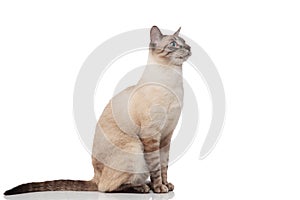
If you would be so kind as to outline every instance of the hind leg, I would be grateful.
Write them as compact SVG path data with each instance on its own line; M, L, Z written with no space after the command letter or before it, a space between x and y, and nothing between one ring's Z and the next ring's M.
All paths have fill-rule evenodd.
M148 177L148 173L133 173L121 171L105 166L104 165L102 172L101 171L101 176L98 182L98 190L102 192L126 192L143 193L147 193L151 190L145 182Z
M116 192L135 193L149 193L151 189L150 188L147 184L146 181L149 176L149 173L147 172L143 173L131 173L130 175L129 182L125 184L122 184L119 188L114 191Z
M122 185L128 182L130 175L129 173L125 172L118 171L111 168L105 166L102 171L101 176L98 183L98 190L102 192L112 192L117 190Z
M134 193L148 193L150 192L150 188L147 184L135 185L129 184L126 184L122 185L117 189L113 192L117 192Z
M101 177L102 171L104 167L104 164L100 162L94 157L92 155L92 162L94 169L94 176L92 180L94 182L98 185L99 181Z
M139 193L148 193L150 192L150 188L146 183L147 177L148 179L149 175L148 173L131 173L130 179L128 184L124 184L119 187L116 191L118 192L122 192Z
M104 192L111 192L116 191L123 185L132 185L134 187L142 185L148 177L148 171L143 154L143 146L141 142L138 137L131 136L120 130L116 124L111 125L108 123L98 126L94 137L93 156L93 165L95 170L95 174L94 179L98 179L93 182L96 182L98 186L98 190ZM139 174L145 174L143 173L147 172L146 176L142 176ZM140 186L135 189L140 190ZM144 187L145 191L148 189Z

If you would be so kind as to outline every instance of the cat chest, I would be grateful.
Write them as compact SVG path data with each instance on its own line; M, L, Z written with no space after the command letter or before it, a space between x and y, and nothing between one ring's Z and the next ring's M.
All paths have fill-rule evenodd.
M149 108L149 112L148 112L144 114L148 115L148 120L146 120L147 127L155 129L155 130L160 132L163 134L167 134L174 130L176 126L181 113L181 105L177 100L172 102L168 102L168 104L161 104L153 105Z
M164 126L162 128L162 133L164 133L168 134L175 129L176 126L178 122L181 112L181 106L178 102L174 102L170 104L168 111L165 116L166 119L165 122Z

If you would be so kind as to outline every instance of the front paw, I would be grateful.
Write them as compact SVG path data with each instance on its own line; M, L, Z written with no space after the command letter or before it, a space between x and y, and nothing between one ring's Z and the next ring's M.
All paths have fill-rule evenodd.
M169 190L167 186L162 184L158 184L153 186L153 191L156 193L167 193Z
M163 184L167 186L168 190L169 191L173 191L174 189L174 185L171 183L165 183L167 184Z

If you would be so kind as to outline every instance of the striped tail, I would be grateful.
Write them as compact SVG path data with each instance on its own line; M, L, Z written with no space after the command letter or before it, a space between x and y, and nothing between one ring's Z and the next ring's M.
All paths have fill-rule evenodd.
M71 180L53 180L55 181L37 182L29 183L20 185L9 190L4 193L4 195L13 195L17 194L34 192L51 191L98 191L97 184L91 181Z

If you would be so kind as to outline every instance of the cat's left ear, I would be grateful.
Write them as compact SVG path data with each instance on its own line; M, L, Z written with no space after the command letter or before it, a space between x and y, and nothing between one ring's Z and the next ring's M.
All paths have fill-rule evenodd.
M178 36L181 29L181 27L179 27L179 29L172 35Z
M151 43L156 45L161 39L163 36L160 30L157 26L153 26L150 31L150 35Z

